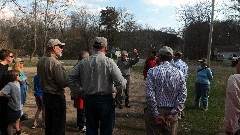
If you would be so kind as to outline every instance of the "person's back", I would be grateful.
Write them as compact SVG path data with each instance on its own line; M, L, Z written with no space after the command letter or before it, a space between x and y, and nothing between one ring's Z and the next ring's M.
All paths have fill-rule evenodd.
M112 92L112 87L111 83L113 80L111 79L113 79L111 75L114 71L113 67L110 66L115 63L113 60L105 56L103 53L99 52L95 52L94 54L89 57L84 59L79 63L80 65L80 72L82 73L81 78L82 83L82 87L85 91L84 90L85 94L111 94Z
M146 99L148 107L145 110L145 117L146 133L147 135L158 134L169 135L167 134L175 135L177 134L178 118L178 113L184 109L184 104L186 100L187 92L185 79L182 72L172 65L170 62L172 60L173 52L171 48L164 45L159 51L159 66L149 69L147 74L146 89Z
M71 91L72 98L80 96L84 97L85 104L86 124L86 135L94 135L98 134L99 126L100 128L100 135L112 135L114 125L115 117L115 109L113 96L112 94L114 85L117 89L117 97L121 97L122 93L122 89L125 89L126 81L121 74L120 70L112 59L105 56L107 48L107 39L103 37L96 37L93 45L95 52L91 56L84 59L79 62L72 70L69 74L69 80Z

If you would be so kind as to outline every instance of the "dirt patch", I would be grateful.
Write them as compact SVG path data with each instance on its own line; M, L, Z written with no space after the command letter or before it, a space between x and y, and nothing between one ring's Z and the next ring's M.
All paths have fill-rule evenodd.
M114 135L144 135L145 133L145 127L144 122L143 111L145 100L145 83L141 74L132 72L131 76L130 95L130 102L131 108L116 109L116 121L114 131ZM35 101L34 93L32 89L27 90L27 99L26 103L24 107L24 112L28 114L29 118L28 120L22 121L21 122L21 127L22 131L29 135L43 135L44 133L44 129L40 127L35 129L31 129L32 123L33 123L34 115L37 109ZM67 111L66 134L69 135L79 135L84 134L79 132L78 132L76 124L76 110L73 106L73 102L70 98L70 92L69 88L66 88L65 97L66 95ZM36 67L25 67L25 74L28 76L30 84L33 84L33 79L32 81L33 76L36 71ZM65 68L68 69L72 67L70 67Z

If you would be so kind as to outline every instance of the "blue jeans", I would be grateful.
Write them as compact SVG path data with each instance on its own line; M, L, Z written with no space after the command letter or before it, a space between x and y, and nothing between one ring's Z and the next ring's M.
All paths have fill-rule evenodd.
M100 125L100 135L112 135L114 124L113 126L115 114L115 109L112 94L108 94L110 95L86 95L85 98L85 105L86 123L86 134L89 135L98 135L98 130Z
M203 106L204 108L208 108L208 97L210 89L210 85L209 84L205 84L195 83L195 88L196 96L195 100L196 104L196 107L200 107L200 98L202 98Z

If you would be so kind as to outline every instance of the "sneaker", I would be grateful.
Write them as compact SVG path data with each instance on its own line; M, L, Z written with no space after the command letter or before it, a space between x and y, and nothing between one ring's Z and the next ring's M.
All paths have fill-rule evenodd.
M206 111L204 112L208 111L208 108L204 108L203 111Z
M33 124L31 128L34 129L39 125L37 124Z
M86 126L82 127L84 128L79 129L79 131L84 132L82 133L86 132Z

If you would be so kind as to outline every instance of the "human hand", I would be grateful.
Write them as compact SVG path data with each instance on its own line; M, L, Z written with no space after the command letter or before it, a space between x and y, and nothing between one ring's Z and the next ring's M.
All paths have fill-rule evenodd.
M166 125L169 126L170 126L170 124L174 121L175 117L172 115L167 115L166 119L165 120Z
M135 49L132 51L136 54L138 54L138 53L137 49Z
M159 116L155 117L156 126L157 125L159 125L160 126L165 124L165 120L164 117L160 116Z

